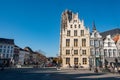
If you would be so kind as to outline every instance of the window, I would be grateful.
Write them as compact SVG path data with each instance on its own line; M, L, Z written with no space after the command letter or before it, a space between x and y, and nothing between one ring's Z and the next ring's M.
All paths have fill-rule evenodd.
M2 51L2 49L0 49L0 54Z
M69 26L72 28L72 25Z
M103 45L103 41L101 39L100 41L100 47L104 46Z
M7 50L7 53L9 53L9 50Z
M99 52L101 56L102 54L102 49L99 49Z
M104 56L107 57L107 49L104 49Z
M78 55L78 50L74 50L74 55Z
M94 53L94 49L92 48L90 49L91 55L96 55Z
M66 58L66 64L69 64L70 62L70 58Z
M74 64L78 64L78 58L74 58Z
M82 39L82 47L85 47L86 45L86 39Z
M94 40L94 45L95 47L99 47L99 41L98 40Z
M66 47L69 47L70 45L70 39L66 39Z
M3 47L6 48L6 46Z
M74 39L74 47L77 47L78 45L78 39Z
M10 53L10 57L13 57L12 53L11 55Z
M10 48L10 46L7 47Z
M70 50L66 50L66 55L70 55Z
M3 54L3 58L5 58L5 54Z
M84 65L87 64L87 58L83 58L83 60L82 60Z
M77 22L77 20L74 20L74 22Z
M111 49L108 50L109 56L110 58L112 56Z
M95 51L95 55L98 56L99 56L99 49L96 49Z
M118 51L120 57L120 48Z
M93 46L94 45L93 40L90 40L90 45Z
M13 50L11 50L11 53L13 53Z
M13 49L13 46L11 46L11 49Z
M74 36L77 36L77 30L74 30Z
M108 47L111 47L111 42L108 42Z
M0 58L2 58L2 54L0 52Z
M116 54L115 56L116 52L116 49L114 49L113 52L113 57L116 57Z
M79 27L80 29L80 25L79 23Z
M85 55L86 55L86 50L82 50L82 54Z
M6 53L6 50L4 49L3 53Z
M75 23L74 27L76 28L77 26Z
M70 30L67 31L67 36L70 36Z
M110 41L110 38L108 38L108 41Z
M84 36L84 30L81 30L81 36Z
M0 48L2 48L2 45L0 45Z
M9 54L8 55L7 53L6 58L9 58Z

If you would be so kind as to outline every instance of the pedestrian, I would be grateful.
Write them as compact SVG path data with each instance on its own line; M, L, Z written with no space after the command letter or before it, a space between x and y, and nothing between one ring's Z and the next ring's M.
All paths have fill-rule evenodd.
M90 67L89 69L91 72L92 65L90 63Z
M94 71L96 73L98 73L98 69L96 67Z

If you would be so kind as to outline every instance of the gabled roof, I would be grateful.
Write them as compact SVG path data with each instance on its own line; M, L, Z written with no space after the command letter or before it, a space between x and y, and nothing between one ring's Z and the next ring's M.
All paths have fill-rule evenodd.
M120 29L118 28L117 28L103 32L100 33L104 39L107 35L111 35L111 37L113 37L118 34L120 34Z
M5 44L9 44L14 45L14 39L12 39L0 38L0 43Z

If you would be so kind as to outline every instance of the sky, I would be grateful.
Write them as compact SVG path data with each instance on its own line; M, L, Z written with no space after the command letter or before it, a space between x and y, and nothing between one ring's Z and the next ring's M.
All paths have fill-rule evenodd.
M60 29L61 13L67 9L79 14L79 18L84 21L86 27L92 28L92 23L94 20L98 31L100 32L104 32L104 31L116 28L120 28L120 0L0 0L0 38L5 38L14 39L16 45L20 46L22 48L29 46L33 50L35 51L40 50L44 52L44 56L45 55L48 57L53 57L57 56L58 53L59 55Z

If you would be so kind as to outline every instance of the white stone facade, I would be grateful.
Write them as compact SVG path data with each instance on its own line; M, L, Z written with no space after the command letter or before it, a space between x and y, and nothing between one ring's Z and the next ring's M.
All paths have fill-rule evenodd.
M104 41L104 54L105 58L107 57L111 58L109 57L118 57L117 48L115 43L111 37L109 34L108 37L107 35Z
M13 59L14 47L14 45L13 44L9 44L5 43L7 44L3 43L5 44L0 43L0 58L3 59Z
M89 63L90 47L90 43L89 45L90 41L89 43L90 39L89 28L87 28L84 26L84 22L83 20L81 21L78 17L78 13L74 14L74 13L68 10L66 10L66 11L62 13L61 29L60 38L60 55L62 59L62 67L68 67L69 65L72 66L76 65L81 66L85 67L83 68L87 68L89 67Z

